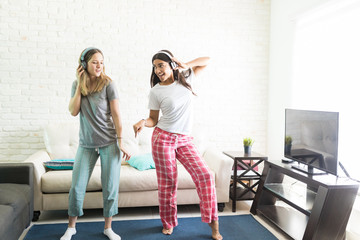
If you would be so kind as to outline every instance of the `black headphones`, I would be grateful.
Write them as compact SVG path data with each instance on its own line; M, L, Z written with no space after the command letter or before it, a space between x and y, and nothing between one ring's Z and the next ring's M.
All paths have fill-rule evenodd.
M157 54L161 53L166 55L170 58L171 62L170 60L170 65L172 68L173 69L174 69L178 66L177 63L172 60L172 56L168 53L164 51L159 51Z
M87 52L88 52L93 49L97 49L93 47L88 47L90 48L86 48L81 55L80 59L80 63L85 70L86 70L87 66L87 63L84 58Z

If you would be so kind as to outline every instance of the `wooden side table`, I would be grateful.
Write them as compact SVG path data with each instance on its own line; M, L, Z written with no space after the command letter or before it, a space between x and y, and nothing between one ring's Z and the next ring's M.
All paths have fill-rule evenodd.
M230 187L230 199L232 199L232 212L236 212L236 201L247 200L253 200L256 192L254 188L259 184L260 179L261 175L255 168L262 162L267 160L267 157L255 152L251 152L250 154L246 154L242 151L224 151L223 153L228 156L234 160L233 173L232 177L233 181L232 187ZM237 182L241 184L243 188L237 190ZM244 181L249 181L249 185L242 182ZM243 170L238 170L239 165ZM238 176L238 171L240 172Z

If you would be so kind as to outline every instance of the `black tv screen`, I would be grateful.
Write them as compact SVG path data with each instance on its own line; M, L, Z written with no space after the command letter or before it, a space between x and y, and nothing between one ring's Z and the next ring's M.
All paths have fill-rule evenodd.
M332 174L337 175L338 157L338 139L339 117L339 113L337 112L314 111L308 110L285 109L285 133L284 156L305 165L307 172L311 174L315 168L316 169Z

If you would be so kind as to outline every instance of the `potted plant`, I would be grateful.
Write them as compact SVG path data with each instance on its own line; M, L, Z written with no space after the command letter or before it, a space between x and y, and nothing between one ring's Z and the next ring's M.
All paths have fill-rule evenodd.
M289 154L291 153L292 141L292 137L290 136L285 136L285 154Z
M254 140L249 137L243 139L244 153L246 154L250 154L251 152L251 148L254 142Z

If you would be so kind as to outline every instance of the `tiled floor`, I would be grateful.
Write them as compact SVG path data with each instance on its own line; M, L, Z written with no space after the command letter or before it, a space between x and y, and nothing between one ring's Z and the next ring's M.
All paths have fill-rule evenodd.
M155 219L159 217L158 207L138 207L134 208L119 208L119 214L113 218L114 221L119 220L149 219ZM62 210L60 211L46 211L42 212L39 219L35 224L67 223L67 210ZM231 215L249 214L251 202L247 201L237 201L237 210L236 214L231 211L231 201L225 205L224 211L219 213L220 216ZM178 207L178 217L200 217L200 211L198 205L183 205ZM78 222L99 221L103 221L102 213L102 209L93 209L91 210L84 210L84 215L78 219ZM290 239L286 236L279 230L273 226L270 225L265 221L257 216L254 216L257 220L276 236L279 240L285 240ZM19 240L22 240L25 236L29 228L25 230ZM221 221L220 224L221 227Z

